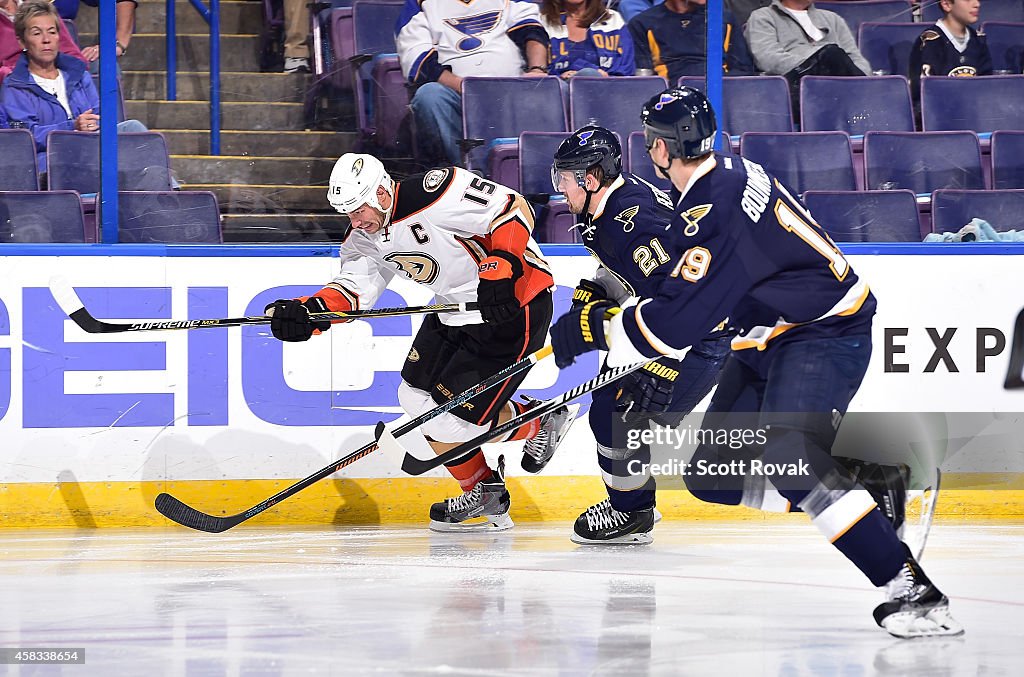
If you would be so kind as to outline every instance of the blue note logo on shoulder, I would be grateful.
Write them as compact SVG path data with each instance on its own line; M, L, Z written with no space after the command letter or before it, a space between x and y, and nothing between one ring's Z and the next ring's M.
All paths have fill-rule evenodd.
M482 40L474 36L492 31L498 23L502 15L502 10L487 12L473 16L445 19L445 23L459 32L469 37L464 38L456 45L460 51L468 52L476 49L482 45Z
M596 132L593 130L587 130L589 131L583 132L579 135L580 139L579 145L582 146L586 145L588 141L593 135Z

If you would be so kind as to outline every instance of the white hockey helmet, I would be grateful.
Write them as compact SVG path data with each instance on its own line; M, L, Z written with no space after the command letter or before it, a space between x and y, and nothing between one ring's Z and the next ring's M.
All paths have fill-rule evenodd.
M377 198L377 187L382 185L389 195L394 196L394 184L380 160L369 154L346 153L339 158L331 173L327 197L329 202L338 212L347 214L366 204L386 214L390 211L383 208Z

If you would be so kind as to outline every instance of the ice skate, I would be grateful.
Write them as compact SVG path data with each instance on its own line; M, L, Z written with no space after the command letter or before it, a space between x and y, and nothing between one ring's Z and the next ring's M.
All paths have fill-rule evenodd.
M430 513L430 529L437 532L503 531L515 526L508 514L510 507L510 496L504 483L504 457L501 456L491 478L477 483L473 488L459 496L446 499L431 506Z
M888 600L875 608L873 615L878 625L895 637L905 638L961 635L964 631L964 627L950 615L948 598L930 581L907 547L907 559L899 572L885 587Z
M609 499L605 500L589 508L577 518L571 538L573 542L581 544L647 544L652 542L651 532L654 524L654 509L649 509L632 512L621 512L613 508Z
M540 472L552 458L558 446L575 420L581 405L577 404L567 404L544 416L540 420L540 429L535 437L526 441L524 446L521 466L525 471L536 474ZM524 397L528 405L533 406L539 401L532 398Z

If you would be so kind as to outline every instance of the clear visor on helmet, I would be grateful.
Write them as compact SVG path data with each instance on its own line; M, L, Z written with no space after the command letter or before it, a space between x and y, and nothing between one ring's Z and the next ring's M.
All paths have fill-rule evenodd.
M580 180L577 176L578 172L571 170L559 170L552 164L551 171L551 180L554 191L560 193L565 193L571 187L580 186Z

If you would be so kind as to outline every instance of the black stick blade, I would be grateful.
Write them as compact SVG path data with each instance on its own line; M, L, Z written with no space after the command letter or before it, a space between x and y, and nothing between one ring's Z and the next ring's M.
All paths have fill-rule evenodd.
M156 510L169 519L179 524L193 529L210 533L220 533L229 529L244 520L237 516L221 517L206 514L191 507L167 493L160 493L155 500Z
M423 474L436 466L433 459L426 460L418 458L407 452L406 452L401 465L402 470L407 474L417 476Z

